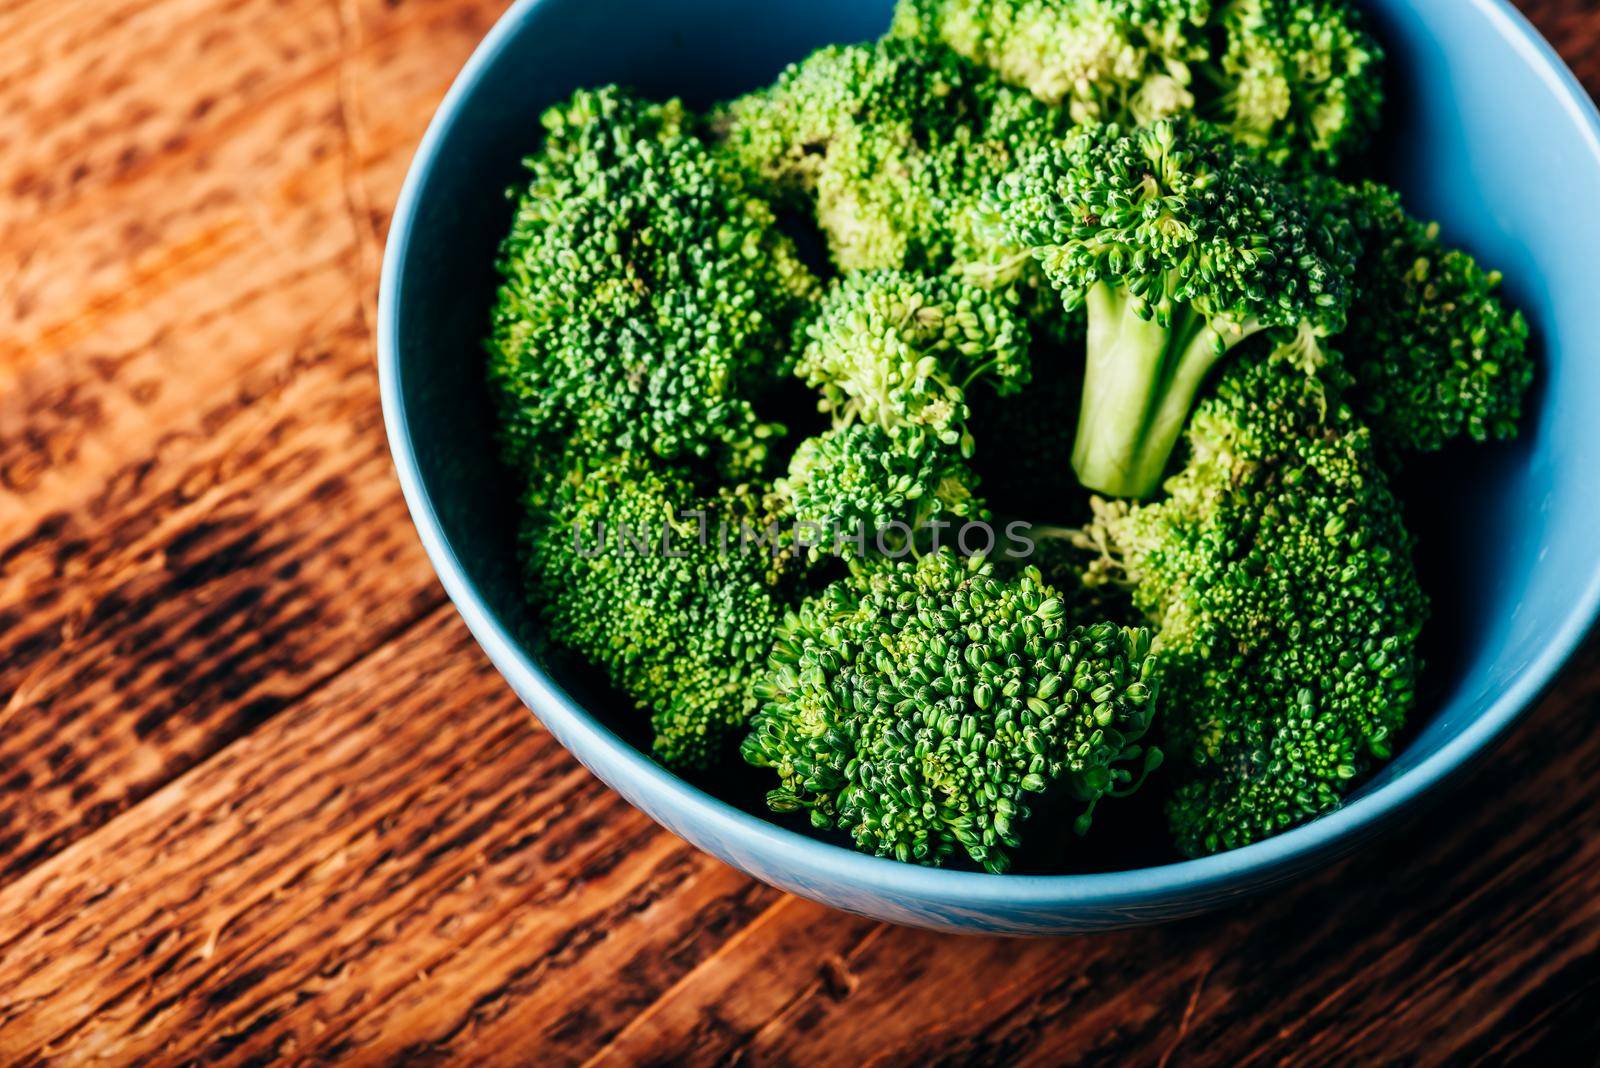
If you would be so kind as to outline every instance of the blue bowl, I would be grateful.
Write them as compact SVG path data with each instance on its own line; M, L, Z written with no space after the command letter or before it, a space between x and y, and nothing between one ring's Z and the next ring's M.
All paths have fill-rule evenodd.
M1205 859L1083 874L1002 876L935 870L872 858L786 828L686 782L653 763L627 734L637 714L540 662L525 640L532 622L521 599L513 546L515 494L494 459L481 353L494 282L492 261L511 212L503 191L519 179L519 160L539 143L539 112L577 87L616 82L701 105L769 82L783 65L826 43L872 39L887 22L892 0L676 0L520 0L485 39L442 103L412 164L393 222L383 269L379 341L382 400L398 474L422 541L450 597L491 660L548 729L593 772L665 827L754 877L817 901L878 918L941 929L1039 934L1081 931L1177 918L1224 904L1324 865L1396 820L1489 745L1540 695L1584 636L1600 604L1600 423L1590 408L1600 396L1600 339L1595 252L1600 242L1600 124L1588 96L1534 30L1503 0L1373 0L1368 6L1391 56L1390 110L1381 166L1419 215L1440 219L1449 238L1505 271L1508 291L1533 321L1544 364L1529 427L1516 445L1464 451L1412 472L1421 561L1437 607L1431 638L1433 690L1405 750L1339 810L1273 839Z

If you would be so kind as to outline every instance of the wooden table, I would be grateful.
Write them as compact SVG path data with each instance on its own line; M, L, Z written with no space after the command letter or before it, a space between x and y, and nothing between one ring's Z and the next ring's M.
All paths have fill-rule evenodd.
M958 939L899 929L835 913L753 883L660 830L591 778L521 710L444 600L408 521L386 453L373 366L373 296L387 216L423 124L502 0L9 0L0 11L0 1061L168 1063L415 1059L466 1062L675 1060L1197 1063L1423 1061L1576 1051L1592 1062L1600 1026L1600 691L1600 650L1592 643L1557 690L1461 791L1351 862L1245 909L1159 928L1057 942ZM1593 88L1600 88L1600 9L1586 0L1528 0L1523 4Z

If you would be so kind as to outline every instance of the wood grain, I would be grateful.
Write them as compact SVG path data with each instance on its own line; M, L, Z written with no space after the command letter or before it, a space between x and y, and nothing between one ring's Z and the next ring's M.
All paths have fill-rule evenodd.
M52 1049L58 1056L126 1060L160 1053L163 1060L246 1058L263 1049L339 1060L359 1049L370 1056L439 1043L493 1024L496 1003L564 997L598 982L621 997L615 969L638 961L630 978L646 1001L695 962L692 951L673 947L691 929L697 938L750 917L776 897L657 830L568 759L529 719L472 649L452 613L442 609L308 699L1 892L8 936L0 951L0 1046ZM177 880L158 857L182 863L186 877ZM105 986L83 984L86 970L107 975ZM416 983L425 976L426 1006L418 1006Z
M41 109L38 121L61 120L51 136L13 162L13 192L55 210L12 221L3 246L12 256L0 325L0 717L0 874L23 871L319 684L441 602L392 481L372 374L369 316L379 220L354 205L390 201L431 107L495 10L434 3L381 12L353 45L333 7L283 12L284 4L237 2L222 20L196 17L192 4L168 0L129 16L130 33L159 16L135 51L148 55L159 38L177 55L223 49L216 75L243 73L251 92L199 78L169 87L158 66L143 82L132 71L99 87L111 95L87 114ZM28 176L70 171L60 153L77 144L95 161L111 133L134 164L58 187ZM91 35L69 53L71 76L116 67L123 40ZM364 70L363 90L387 101L384 121L355 120L343 68ZM206 111L194 132L175 143L164 131L210 100L243 93L246 102ZM100 113L132 116L113 129Z
M15 0L0 6L0 611L0 1063L839 1063L1333 1064L1594 1061L1600 1014L1600 646L1592 645L1533 716L1447 800L1342 865L1247 908L1155 929L1040 943L933 936L831 912L749 881L656 828L581 770L520 708L446 607L412 533L389 468L372 373L372 294L387 212L428 115L502 0ZM1523 5L1593 89L1600 88L1600 8L1580 0L1528 0Z

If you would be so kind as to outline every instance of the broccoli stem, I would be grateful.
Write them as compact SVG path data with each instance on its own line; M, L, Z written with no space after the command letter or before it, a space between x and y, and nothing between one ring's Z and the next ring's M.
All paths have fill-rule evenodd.
M1088 317L1087 370L1072 463L1081 483L1089 489L1115 497L1144 498L1158 490L1171 453L1183 429L1199 387L1220 358L1257 329L1253 326L1223 333L1203 315L1187 307L1175 308L1169 326L1140 314L1142 303L1124 289L1099 281L1086 294Z

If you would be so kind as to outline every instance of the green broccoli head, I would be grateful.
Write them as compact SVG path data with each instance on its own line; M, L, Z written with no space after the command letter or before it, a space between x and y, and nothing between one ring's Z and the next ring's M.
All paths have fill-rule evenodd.
M1220 92L1207 113L1245 143L1259 148L1279 163L1300 159L1330 168L1362 149L1379 123L1383 99L1381 84L1382 49L1366 30L1358 12L1344 0L1230 0L1218 9L1227 44L1209 74Z
M1428 609L1411 561L1411 542L1368 431L1329 387L1281 361L1254 359L1233 363L1193 416L1188 464L1167 483L1167 497L1151 504L1103 503L1085 541L1106 549L1106 572L1130 585L1134 602L1158 630L1156 660L1165 702L1165 745L1181 780L1168 811L1178 848L1193 856L1248 844L1332 809L1367 770L1390 755L1390 747L1413 705L1419 664L1415 646Z
M966 434L969 390L982 383L1001 395L1015 394L1029 379L1029 329L1011 293L989 291L946 276L927 276L898 271L875 271L846 276L829 289L814 315L803 327L803 345L796 372L807 384L822 391L822 407L842 423L871 423L893 434L909 431L928 434L970 456L971 446Z
M607 172L634 159L642 142L669 144L693 135L695 120L678 99L651 103L614 84L597 90L578 90L568 100L549 108L539 117L544 139L539 152L523 160L530 175L527 197L519 204L519 216L541 219L547 224L560 216L565 198L588 194L590 185Z
M822 527L830 544L851 548L833 535L884 534L901 546L933 520L980 517L985 511L975 494L977 480L968 464L974 445L967 426L973 392L1014 395L1028 380L1028 328L1011 290L991 291L952 278L883 270L846 275L834 284L803 328L797 374L821 393L820 408L833 416L834 428L802 444L793 455L787 477L777 483L798 521Z
M1363 149L1378 125L1383 102L1381 74L1382 50L1364 27L1358 12L1345 0L1227 0L1218 7L1216 18L1226 43L1204 70L1211 89L1200 111L1245 144L1258 149L1279 164L1311 164L1330 169Z
M762 468L774 427L759 417L752 400L787 371L792 324L820 289L765 204L742 174L685 132L686 116L678 103L648 104L614 88L581 92L544 115L545 149L527 161L532 177L498 261L502 278L490 341L489 378L502 411L502 432L509 458L527 471L556 466L549 459L570 452L599 456L632 450L742 478Z
M1210 0L901 0L890 33L917 40L940 42L969 59L995 70L1006 82L1026 89L1041 101L1063 106L1074 122L1152 121L1193 110L1190 64L1206 57L1205 27Z
M1069 305L1086 305L1088 320L1087 367L1072 465L1084 486L1113 496L1141 498L1157 489L1200 384L1222 356L1253 335L1267 330L1297 344L1303 359L1316 360L1316 338L1340 330L1348 303L1348 267L1340 253L1349 235L1306 207L1298 185L1209 125L1175 119L1133 129L1111 125L1081 128L1007 177L997 192L1014 241L1031 249Z
M572 459L554 490L531 505L522 544L530 597L541 613L547 637L600 669L610 681L651 714L657 759L674 768L703 768L719 756L719 748L756 708L751 681L770 650L782 612L773 587L774 547L755 543L769 533L760 493L742 485L705 498L684 474L636 456L591 462Z
M1379 71L1383 53L1345 0L1126 0L901 0L891 33L914 40L942 43L1047 103L1059 104L1079 123L1114 122L1137 125L1190 114L1215 121L1231 135L1281 164L1335 166L1364 147L1377 124L1383 100Z
M837 266L844 270L899 268L937 272L964 265L989 285L1010 284L1027 259L1004 245L1004 230L984 207L983 195L1031 146L1042 144L1066 128L1065 117L945 50L898 39L876 44L825 48L785 71L774 86L728 104L712 121L722 135L721 148L740 169L758 176L785 203L811 207Z
M894 552L916 543L915 536L933 522L982 518L986 510L977 495L977 479L959 453L923 431L894 436L874 424L858 423L829 430L800 444L792 458L787 477L775 483L795 521L817 540L812 554L865 555L875 547Z
M1013 580L997 579L990 565L942 551L916 561L860 566L786 618L758 690L764 702L741 749L748 763L776 771L780 785L767 796L774 811L808 810L814 826L846 830L863 851L934 866L960 851L992 873L1006 871L1033 804L1051 794L1088 802L1131 789L1141 757L1147 769L1155 763L1139 746L1155 710L1147 633L1106 624L1073 630L1065 624L1063 601L1030 570Z
M1502 440L1515 437L1535 371L1526 319L1499 296L1499 272L1486 271L1467 253L1442 244L1437 225L1418 222L1404 211L1397 193L1373 182L1350 188L1330 183L1340 201L1335 207L1351 216L1364 250L1355 273L1357 314L1338 344L1347 351L1357 386L1354 399L1380 439L1401 450L1432 451L1455 439Z

